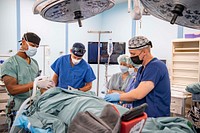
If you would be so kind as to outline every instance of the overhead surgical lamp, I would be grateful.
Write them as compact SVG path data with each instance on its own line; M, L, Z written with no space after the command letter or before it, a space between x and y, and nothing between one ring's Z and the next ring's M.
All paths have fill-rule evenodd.
M70 23L73 22L77 22L77 20L80 28L82 26L81 21L85 19L96 15L100 13L113 7L115 3L114 4L114 0L37 0L34 4L33 9L33 13L36 14L40 14L42 17L51 21L62 22Z
M200 1L198 0L140 0L143 5L151 15L152 15L163 20L168 21L172 24L176 24L187 27L196 29L200 29Z

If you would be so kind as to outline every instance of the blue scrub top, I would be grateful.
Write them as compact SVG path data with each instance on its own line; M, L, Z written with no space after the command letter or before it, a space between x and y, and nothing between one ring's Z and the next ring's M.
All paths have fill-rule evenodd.
M147 113L148 117L159 117L170 116L170 106L171 98L170 83L168 71L166 65L161 61L156 58L154 58L146 65L145 69L143 66L139 68L136 78L136 80L134 84L135 88L139 85L140 82L147 81L151 81L154 83L154 87L152 91L148 94L143 99L139 100L133 102L133 106L135 107L140 105L144 103L147 103L148 105L147 109L144 111Z
M66 55L62 56L55 61L51 66L51 67L53 70L58 76L58 82L57 86L63 88L67 89L68 87L69 86L73 86L71 87L76 88L78 89L84 87L86 83L92 82L92 81L96 79L96 76L95 76L93 71L89 64L83 59L76 65L75 64L72 68L70 61L71 55L69 54L70 55Z

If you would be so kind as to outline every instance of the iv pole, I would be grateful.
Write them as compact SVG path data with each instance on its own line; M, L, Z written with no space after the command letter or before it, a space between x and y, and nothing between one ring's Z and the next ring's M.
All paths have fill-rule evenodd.
M98 34L98 61L97 74L97 97L99 94L99 77L100 65L99 67L100 63L100 40L101 34L105 34L112 33L112 31L88 31L88 33L93 33Z
M46 48L50 46L48 45L39 45L43 47L43 75L45 75L46 61Z

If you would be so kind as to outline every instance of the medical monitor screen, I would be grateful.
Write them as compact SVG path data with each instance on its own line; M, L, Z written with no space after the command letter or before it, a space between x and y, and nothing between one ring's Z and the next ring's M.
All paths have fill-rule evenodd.
M110 57L110 61L109 64L118 64L117 59L121 54L125 54L126 43L124 42L113 42L113 51ZM88 63L91 64L98 64L98 42L88 42ZM107 52L107 48L108 42L101 42L100 45L100 64L103 64L108 63L108 58L109 56Z

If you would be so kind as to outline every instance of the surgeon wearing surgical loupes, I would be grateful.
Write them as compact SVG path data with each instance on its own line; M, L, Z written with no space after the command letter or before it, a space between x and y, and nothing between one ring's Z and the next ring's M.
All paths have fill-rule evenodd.
M147 109L144 111L147 113L148 117L159 117L170 116L170 102L171 100L170 83L168 71L166 66L163 62L152 56L151 51L152 43L146 37L142 36L136 36L129 40L129 49L131 60L136 64L142 64L142 65L138 70L136 77L136 81L134 83L133 81L133 86L132 90L126 93L121 94L117 93L107 94L104 99L107 101L111 102L122 101L128 102L132 102L133 107L135 107L139 106L144 103L147 103L148 105Z
M56 85L57 86L65 89L69 89L71 88L82 91L89 91L92 87L92 81L96 79L96 77L91 67L83 58L83 57L85 53L86 52L85 47L82 43L74 43L71 49L70 50L70 54L59 57L51 66L51 67L54 72L53 78L52 78Z

